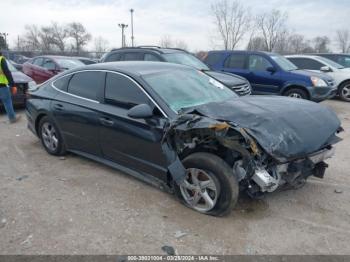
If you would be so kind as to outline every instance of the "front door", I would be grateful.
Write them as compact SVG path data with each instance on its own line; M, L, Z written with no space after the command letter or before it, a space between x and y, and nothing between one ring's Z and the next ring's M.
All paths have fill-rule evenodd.
M161 141L163 134L163 128L166 121L165 117L161 114L146 94L142 91L141 87L128 77L117 73L107 73L105 92L105 104L100 108L102 129L100 133L101 141L101 147L104 157L134 170L152 175L160 179L166 180L167 167L166 160L161 147ZM127 115L129 108L139 104L148 104L154 109L155 115L149 119L135 119L131 118Z
M278 94L281 87L280 73L275 68L265 57L258 55L250 55L248 61L248 68L249 74L247 77L252 86L253 92L255 94ZM275 69L277 71L268 71L271 69Z

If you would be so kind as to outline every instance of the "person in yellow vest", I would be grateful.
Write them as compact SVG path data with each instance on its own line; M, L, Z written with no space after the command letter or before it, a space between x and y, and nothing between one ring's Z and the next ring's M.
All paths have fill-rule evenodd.
M16 117L13 106L12 101L11 95L10 88L15 86L14 83L12 75L9 69L8 68L7 62L4 56L3 57L1 51L0 53L0 101L3 105L7 114L10 123L14 123L18 121L19 117Z

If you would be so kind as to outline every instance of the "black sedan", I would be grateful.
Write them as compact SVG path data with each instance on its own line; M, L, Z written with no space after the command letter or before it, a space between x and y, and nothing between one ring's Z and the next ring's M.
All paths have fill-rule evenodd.
M122 62L91 65L65 72L45 83L32 92L27 104L28 126L41 140L46 151L53 155L63 155L68 151L87 157L123 171L175 194L187 206L202 213L217 216L227 214L235 205L241 190L253 197L258 197L282 187L297 188L303 186L309 176L323 177L327 166L324 160L332 156L334 152L333 145L341 140L335 135L342 130L337 116L329 109L313 102L290 98L274 97L237 96L234 92L201 71L183 65L149 62Z

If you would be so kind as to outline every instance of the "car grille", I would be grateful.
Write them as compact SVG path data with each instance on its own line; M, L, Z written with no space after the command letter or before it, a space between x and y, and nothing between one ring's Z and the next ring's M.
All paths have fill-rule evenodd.
M238 94L238 95L243 96L250 95L251 93L251 89L249 83L246 83L244 84L233 86L230 88Z

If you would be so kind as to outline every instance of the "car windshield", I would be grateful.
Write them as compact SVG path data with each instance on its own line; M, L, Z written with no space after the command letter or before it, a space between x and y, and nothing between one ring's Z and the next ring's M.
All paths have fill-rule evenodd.
M166 61L172 63L181 64L193 67L199 70L209 70L209 68L201 61L197 58L192 55L182 52L177 52L175 53L171 53L165 54L163 55Z
M212 102L219 102L238 97L235 93L219 82L200 71L194 70L174 70L170 71L164 71L146 75L142 77L165 102L172 110L178 113L182 109L196 106Z
M67 69L72 69L80 66L84 66L84 63L77 59L68 59L58 58L60 59L56 59L57 64L62 68Z
M341 65L327 58L321 57L317 57L318 59L327 64L338 69L344 69L344 66Z
M17 72L18 70L14 67L12 63L7 61L8 69L12 72Z
M286 71L291 71L299 69L294 64L284 57L279 55L272 55L271 57L282 69Z

